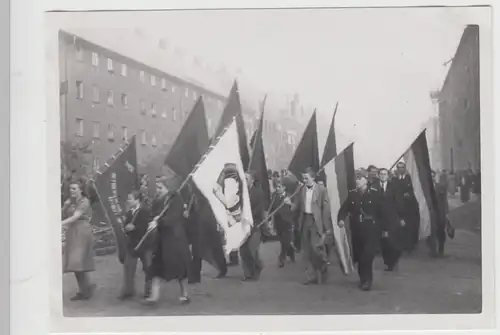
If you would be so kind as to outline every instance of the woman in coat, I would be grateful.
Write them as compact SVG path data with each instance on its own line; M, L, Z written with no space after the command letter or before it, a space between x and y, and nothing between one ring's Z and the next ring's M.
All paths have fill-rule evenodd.
M79 292L73 297L69 299L72 301L90 299L96 286L90 284L88 272L95 271L93 247L93 235L91 223L92 211L89 200L84 193L84 184L80 181L72 181L69 186L70 197L65 202L62 209L62 225L66 226L65 243L63 251L63 272L67 273L71 272L74 273L78 284Z
M155 303L159 300L161 279L167 281L176 280L179 282L181 295L179 299L181 303L185 304L190 302L187 291L187 281L191 259L191 255L184 222L187 215L184 203L174 184L174 179L168 179L164 177L159 177L156 182L157 197L153 200L152 207L152 214L154 218L150 225L151 228L156 227L158 231L158 242L153 255L152 265L149 270L152 278L152 284L150 296L146 300L150 303ZM169 207L162 216L161 213L167 203L169 203Z

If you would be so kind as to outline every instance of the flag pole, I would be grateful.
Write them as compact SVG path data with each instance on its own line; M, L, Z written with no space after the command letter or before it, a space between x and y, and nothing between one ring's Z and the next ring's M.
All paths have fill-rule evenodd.
M160 218L164 215L170 206L172 198L175 194L180 192L188 183L192 178L192 177L199 167L205 160L210 152L213 150L225 133L226 133L230 126L234 124L236 117L233 117L233 121L229 125L224 128L220 135L216 138L214 142L209 148L205 154L200 158L200 160L189 174L183 181L177 189L166 201L166 203L163 209L157 217ZM154 228L149 228L138 243L134 249L136 252L140 248L146 239L149 235L156 227Z
M267 94L266 93L263 100L261 103L261 109L260 107L261 113L261 118L263 119L264 117L264 107L266 102L267 96ZM255 147L257 140L255 137L251 150L252 150L252 155L250 156L250 160L248 166L250 168L252 162L253 156L253 152L255 149ZM263 122L263 120L258 120L260 121L258 122Z
M408 148L404 151L402 155L399 156L399 157L394 163L389 170L390 171L396 166L401 159L411 147L411 146L420 135L428 129L426 128L425 128L418 133L418 134L413 140Z

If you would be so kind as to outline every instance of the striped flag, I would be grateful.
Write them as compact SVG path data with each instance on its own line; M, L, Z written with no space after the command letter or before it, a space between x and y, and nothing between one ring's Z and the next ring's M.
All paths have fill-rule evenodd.
M411 178L415 196L419 205L420 223L419 239L423 239L429 237L437 223L437 198L432 179L429 155L425 130L423 130L407 151L402 156L406 164L407 171Z
M239 249L249 235L253 225L249 194L239 148L237 122L234 121L224 130L210 151L206 154L193 174L192 179L199 190L207 200L217 221L219 230L222 236L224 250L227 255L231 252Z
M353 154L353 144L351 144L346 148L332 160L325 165L326 183L329 195L332 217L336 217L339 210L343 202L347 199L349 191L355 189L355 174ZM352 256L352 250L350 237L350 233L348 229L349 224L347 223L344 228L339 228L335 222L333 225L333 231L335 243L335 248L339 261L341 267L344 274L350 274L354 267Z

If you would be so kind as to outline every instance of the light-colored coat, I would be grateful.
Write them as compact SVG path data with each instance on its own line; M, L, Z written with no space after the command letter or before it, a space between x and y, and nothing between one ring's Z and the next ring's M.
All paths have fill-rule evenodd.
M319 234L323 234L328 231L331 233L333 229L329 199L328 193L326 187L318 184L315 184L313 191L311 209ZM295 203L293 204L292 209L299 211L298 224L299 231L302 231L302 227L304 218L307 187L303 185Z

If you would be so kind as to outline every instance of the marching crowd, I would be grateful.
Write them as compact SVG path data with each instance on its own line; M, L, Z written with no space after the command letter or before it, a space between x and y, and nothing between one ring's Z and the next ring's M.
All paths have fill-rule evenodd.
M244 281L258 281L264 266L259 255L262 230L271 220L281 246L277 260L277 267L284 267L287 257L293 264L298 253L302 254L305 272L304 285L322 284L327 280L329 255L335 251L333 235L334 225L348 228L351 241L353 263L357 265L360 290L369 291L373 284L372 264L377 253L381 252L387 271L395 271L402 254L414 252L419 239L420 213L411 178L404 163L399 162L395 171L373 166L355 171L356 188L351 190L337 213L331 213L328 192L322 181L316 181L317 172L310 168L302 172L300 187L290 191L287 171L269 173L269 181L258 181L255 173L250 172L246 174L254 225L249 236L239 250L230 254L227 260L221 244L210 246L210 253L219 271L218 278L226 277L228 266L241 263ZM132 299L136 294L134 281L138 259L145 273L144 298L149 305L159 301L162 281L178 281L180 290L179 302L189 304L188 285L201 282L202 253L203 241L221 234L216 230L210 230L204 221L209 217L197 200L202 195L190 189L188 197L178 190L180 185L178 178L161 176L156 179L156 197L150 201L144 189L134 190L128 196L126 217L122 227L127 237L127 251L123 266L123 283L119 299ZM70 196L64 202L62 210L62 225L67 226L63 255L63 272L75 274L79 289L72 301L91 299L96 287L89 278L89 273L95 270L91 221L92 210L85 184L80 181L72 181L69 188ZM438 174L433 170L432 174L437 197L437 225L433 225L431 235L426 241L432 257L443 256L446 236L453 238L454 231L448 219L448 194L456 192L456 184L460 185L463 202L468 201L470 191L480 192L480 176L470 172L453 174L442 171ZM272 192L270 208L265 208L262 182L268 182Z

